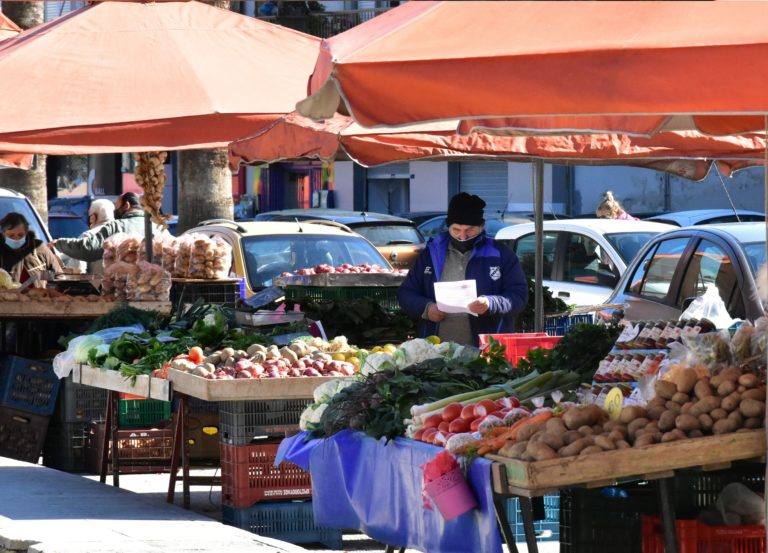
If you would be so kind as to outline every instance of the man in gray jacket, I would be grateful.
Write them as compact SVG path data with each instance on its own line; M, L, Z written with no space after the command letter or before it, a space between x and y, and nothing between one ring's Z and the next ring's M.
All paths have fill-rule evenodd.
M103 243L108 237L120 232L145 237L145 231L144 212L140 204L139 196L132 192L127 192L116 199L114 212L116 219L108 222L92 232L87 233L78 238L62 238L50 243L59 251L73 258L91 263L102 259L104 254ZM155 233L159 233L163 230L156 225L152 228Z

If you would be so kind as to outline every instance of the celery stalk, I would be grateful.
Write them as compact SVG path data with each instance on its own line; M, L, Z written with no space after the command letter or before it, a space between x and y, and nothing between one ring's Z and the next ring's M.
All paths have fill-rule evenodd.
M484 395L458 402L459 403L464 406L481 401L481 400L486 399L496 400L506 396L506 392L502 391L497 391L499 392L487 393ZM434 410L422 413L414 416L414 423L423 423L428 417L435 414L441 414L446 405L455 402L451 401Z
M494 393L498 393L501 388L493 386L486 389L471 391L441 399L431 403L412 406L410 410L412 416L416 417L425 413L441 409L451 403L468 401L471 402L475 400L484 399L487 394Z

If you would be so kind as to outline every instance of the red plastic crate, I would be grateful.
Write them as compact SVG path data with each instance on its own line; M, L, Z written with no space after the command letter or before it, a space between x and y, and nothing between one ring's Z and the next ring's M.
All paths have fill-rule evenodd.
M679 553L766 553L766 535L765 527L761 525L723 526L708 526L695 520L676 520L676 528ZM664 540L661 525L661 520L657 517L644 516L642 522L643 539L642 548L643 553L665 553Z
M292 463L284 462L277 467L273 467L280 441L265 442L238 446L220 443L222 486L222 504L236 508L250 507L259 502L267 501L305 499L311 497L311 483L310 474Z
M523 333L519 334L483 334L479 335L479 343L481 347L487 344L489 336L505 347L505 358L515 367L518 361L526 355L530 349L539 347L549 349L554 348L563 336L549 336L545 333Z

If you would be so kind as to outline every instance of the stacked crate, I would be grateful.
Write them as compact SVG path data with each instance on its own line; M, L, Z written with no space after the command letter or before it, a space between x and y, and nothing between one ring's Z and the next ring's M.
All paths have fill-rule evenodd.
M61 381L60 391L43 449L43 463L48 467L71 472L81 472L86 470L86 434L89 424L93 421L103 420L106 410L108 391L90 386L75 383L71 375Z
M187 440L185 446L187 450L189 459L192 465L213 465L218 466L220 457L219 442L220 427L219 416L219 403L206 401L190 397L187 401L187 415L186 422ZM173 402L173 410L174 424L178 416L179 402L176 398Z
M0 456L37 463L42 450L51 416L54 410L60 383L50 364L34 360L11 355L0 357Z
M342 549L342 535L340 530L317 527L314 522L311 499L311 481L309 473L291 463L283 462L278 467L274 466L280 441L286 434L298 431L298 424L301 413L313 400L244 401L228 401L219 403L223 522L257 534L294 543L322 543L333 549Z

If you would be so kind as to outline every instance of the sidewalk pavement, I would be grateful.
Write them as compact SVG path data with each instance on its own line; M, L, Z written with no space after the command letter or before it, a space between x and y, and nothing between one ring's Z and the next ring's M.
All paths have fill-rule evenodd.
M6 553L221 553L296 553L306 551L295 545L259 536L228 526L205 516L125 490L94 482L81 476L62 472L31 464L0 457L0 552Z

